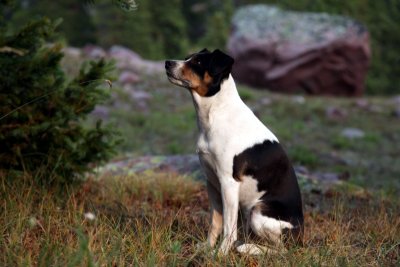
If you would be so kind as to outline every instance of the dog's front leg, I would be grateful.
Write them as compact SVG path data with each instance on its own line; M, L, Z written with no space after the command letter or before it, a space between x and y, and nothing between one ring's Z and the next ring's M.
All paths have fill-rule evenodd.
M210 247L214 247L218 238L222 231L222 221L223 223L222 214L222 204L221 195L219 191L212 185L210 181L207 181L207 187L208 195L210 202L210 227L208 235L208 243Z
M235 181L232 177L227 177L220 180L221 186L221 192L223 207L223 240L220 249L220 253L226 255L229 251L234 243L237 239L237 225L239 202L239 182Z

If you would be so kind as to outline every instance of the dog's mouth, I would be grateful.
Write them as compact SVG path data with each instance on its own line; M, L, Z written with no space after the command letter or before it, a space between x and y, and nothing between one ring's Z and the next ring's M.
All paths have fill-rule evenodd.
M189 88L190 88L190 82L186 80L182 80L178 78L169 70L167 70L166 73L169 81L174 84L182 87Z

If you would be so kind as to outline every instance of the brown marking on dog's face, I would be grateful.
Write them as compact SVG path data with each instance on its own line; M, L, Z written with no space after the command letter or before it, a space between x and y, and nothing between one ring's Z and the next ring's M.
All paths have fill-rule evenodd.
M178 63L181 65L176 67L173 73L175 75L172 77L181 81L184 81L181 86L183 86L195 92L201 96L205 96L209 93L210 87L213 81L213 77L209 74L207 70L203 70L205 63L204 58L202 61L195 55L189 60Z
M196 73L193 70L189 65L189 62L185 62L181 69L181 76L184 80L189 81L189 85L190 85L188 89L190 89L194 90L194 89L199 87L201 83L201 77Z
M199 74L195 73L191 67L186 63L182 69L182 77L186 80L190 81L190 85L189 89L195 92L199 95L204 97L208 94L210 87L212 83L213 79L206 70L202 78L201 76L200 78Z

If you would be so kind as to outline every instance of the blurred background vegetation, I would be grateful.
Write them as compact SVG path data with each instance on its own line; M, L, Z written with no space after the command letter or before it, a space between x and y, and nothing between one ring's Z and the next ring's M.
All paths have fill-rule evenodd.
M371 0L350 0L346 1L326 0L210 0L203 1L195 0L172 0L168 1L150 0L136 0L137 11L130 12L121 10L113 1L101 0L97 1L71 0L50 1L42 0L19 0L14 10L8 10L9 16L13 13L13 25L17 28L27 22L44 15L54 19L62 17L64 21L60 28L60 34L68 45L80 47L90 43L99 45L106 48L116 44L123 45L135 51L145 58L154 59L161 59L173 57L182 57L190 52L204 47L213 48L224 48L230 31L230 19L236 7L247 4L262 3L273 4L289 10L316 12L323 12L348 16L357 20L366 25L371 35L371 41L373 56L367 82L367 94L400 94L400 51L397 47L400 43L400 1L396 0L375 1Z

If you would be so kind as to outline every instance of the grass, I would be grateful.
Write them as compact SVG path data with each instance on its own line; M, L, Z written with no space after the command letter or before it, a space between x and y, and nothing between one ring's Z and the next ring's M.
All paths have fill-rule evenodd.
M225 257L217 257L209 252L196 250L196 244L205 240L208 226L208 203L204 185L189 178L167 174L148 173L134 176L91 178L80 187L71 187L62 194L56 189L49 191L31 184L28 180L17 182L2 180L1 191L1 210L0 227L1 231L0 252L0 261L3 266L180 266L366 266L397 266L400 262L400 232L399 203L377 198L359 197L337 192L328 196L317 194L304 194L305 212L305 245L278 255L266 255L254 257L237 255L234 251ZM93 221L84 217L88 211L96 215Z

